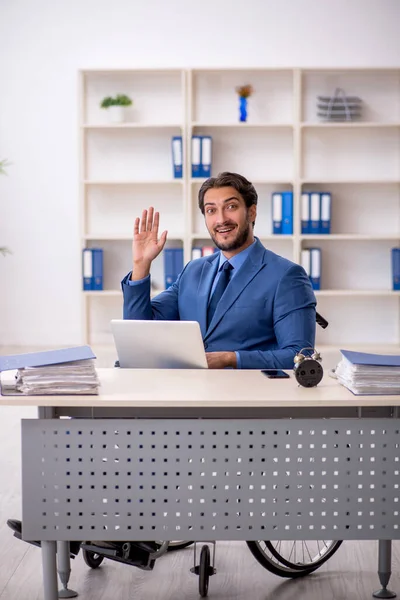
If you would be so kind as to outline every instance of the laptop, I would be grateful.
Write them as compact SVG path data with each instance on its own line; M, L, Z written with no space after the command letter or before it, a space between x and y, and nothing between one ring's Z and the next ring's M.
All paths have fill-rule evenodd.
M123 320L115 319L110 322L119 362L121 368L178 369L203 369L208 367L199 323L195 321L135 320Z

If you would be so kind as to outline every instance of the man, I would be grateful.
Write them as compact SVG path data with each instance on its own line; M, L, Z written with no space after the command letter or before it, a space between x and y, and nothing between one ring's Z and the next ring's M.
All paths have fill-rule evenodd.
M244 177L235 173L225 172L206 180L200 188L198 200L209 233L214 243L221 252L189 262L172 286L151 301L150 296L150 272L152 261L163 251L167 238L167 231L158 236L159 213L152 208L143 211L142 218L135 220L133 242L133 269L122 281L124 301L123 313L125 319L195 320L200 324L209 368L230 368L254 369L277 368L289 369L293 367L295 353L306 347L314 347L316 319L316 301L309 279L302 267L266 249L254 235L253 231L257 213L257 193L253 185Z

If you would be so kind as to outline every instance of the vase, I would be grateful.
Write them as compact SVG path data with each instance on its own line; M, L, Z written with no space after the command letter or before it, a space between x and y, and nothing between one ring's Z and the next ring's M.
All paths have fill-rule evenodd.
M108 108L108 112L110 123L120 123L124 122L125 113L124 108L123 106L119 105L113 105Z
M240 122L246 122L247 120L247 97L239 97L239 118Z

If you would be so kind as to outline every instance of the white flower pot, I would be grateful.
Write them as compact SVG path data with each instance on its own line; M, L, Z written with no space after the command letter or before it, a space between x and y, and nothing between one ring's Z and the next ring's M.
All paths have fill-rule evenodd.
M125 113L124 108L123 106L117 106L111 106L106 110L108 110L109 118L111 123L120 123L124 122Z

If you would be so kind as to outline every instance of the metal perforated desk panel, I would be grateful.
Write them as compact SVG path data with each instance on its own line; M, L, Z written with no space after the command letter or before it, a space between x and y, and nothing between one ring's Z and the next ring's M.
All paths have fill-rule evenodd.
M399 539L399 474L400 422L396 419L346 419L119 419L25 420L22 425L23 453L23 532L26 539L55 540L103 539L108 540L191 539L202 540L315 539Z

